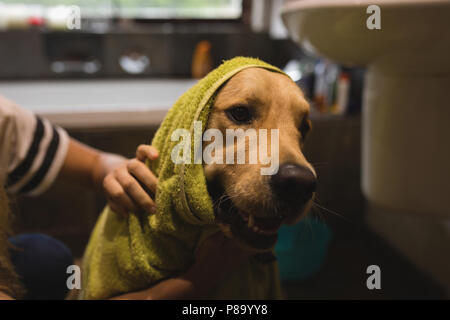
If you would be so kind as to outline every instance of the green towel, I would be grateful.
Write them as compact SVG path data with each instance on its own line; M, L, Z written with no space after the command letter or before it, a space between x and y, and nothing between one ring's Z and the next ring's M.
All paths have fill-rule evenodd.
M252 67L259 67L278 72L282 71L264 62L253 58L238 57L223 63L181 96L168 113L152 142L159 151L159 159L148 164L159 179L156 195L157 213L151 216L131 213L127 219L119 218L108 206L104 209L91 236L83 261L83 272L82 299L101 299L147 288L159 280L180 274L187 270L193 262L196 249L206 237L219 230L214 220L213 204L208 193L202 164L174 164L171 158L172 149L177 145L179 141L171 141L171 133L178 128L189 129L194 140L193 125L195 120L202 121L204 130L215 94L224 83L241 70ZM255 259L251 259L239 269L233 273L213 292L209 298L260 299L280 298L278 271L277 263L263 264ZM193 142L190 157L194 159Z

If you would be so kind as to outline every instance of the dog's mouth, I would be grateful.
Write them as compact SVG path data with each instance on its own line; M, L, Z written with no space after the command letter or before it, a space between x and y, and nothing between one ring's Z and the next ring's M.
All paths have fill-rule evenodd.
M271 249L277 241L277 233L282 223L283 219L282 217L260 217L244 212L236 207L228 196L223 195L219 201L215 207L215 212L218 222L229 227L229 230L237 241L254 249L261 251L265 251Z

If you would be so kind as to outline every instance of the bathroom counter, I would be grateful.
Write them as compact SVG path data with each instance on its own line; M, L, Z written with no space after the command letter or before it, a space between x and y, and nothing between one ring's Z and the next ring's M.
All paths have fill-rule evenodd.
M48 119L54 123L67 128L85 128L151 126L159 125L168 110L177 99L197 81L192 79L180 79L110 80L102 79L100 80L78 80L20 81L0 82L0 94L35 113Z

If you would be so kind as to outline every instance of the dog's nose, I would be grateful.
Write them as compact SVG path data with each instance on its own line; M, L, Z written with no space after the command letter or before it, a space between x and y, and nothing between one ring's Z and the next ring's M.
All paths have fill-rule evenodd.
M277 197L284 201L300 203L304 203L312 198L313 193L316 189L316 178L310 169L304 167L293 163L287 163L280 165L279 170L275 175L271 176L271 186Z

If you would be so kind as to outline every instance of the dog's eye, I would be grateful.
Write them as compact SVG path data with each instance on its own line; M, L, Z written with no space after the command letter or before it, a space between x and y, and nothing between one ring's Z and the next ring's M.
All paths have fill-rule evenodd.
M299 129L303 139L303 141L306 137L311 128L310 121L308 120L304 120L301 125Z
M234 122L238 124L246 124L250 123L252 119L252 115L250 111L247 107L241 106L236 106L226 110L226 112L229 118Z

